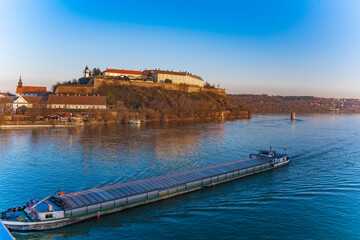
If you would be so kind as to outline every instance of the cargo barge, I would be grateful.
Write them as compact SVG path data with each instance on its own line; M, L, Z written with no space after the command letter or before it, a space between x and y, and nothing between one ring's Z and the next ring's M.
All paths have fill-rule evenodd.
M140 180L93 189L76 192L67 194L57 191L41 201L36 201L33 199L27 202L25 206L9 209L1 213L1 221L5 224L7 228L13 231L31 231L48 230L62 227L82 221L91 218L112 213L136 206L153 202L218 184L283 166L289 164L289 157L285 154L279 154L272 150L268 151L260 151L256 154L250 154L249 158L228 163L161 176L148 179Z

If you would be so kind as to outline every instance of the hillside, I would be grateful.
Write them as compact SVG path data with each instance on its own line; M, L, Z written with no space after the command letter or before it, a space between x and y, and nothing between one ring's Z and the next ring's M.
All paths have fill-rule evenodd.
M157 121L180 120L220 119L237 118L248 118L248 112L235 109L228 99L226 95L218 94L210 92L191 93L180 91L169 90L158 87L121 86L112 86L104 85L97 89L97 93L103 96L107 96L107 101L108 109L113 110L113 117L109 116L106 118L114 118L126 121L132 118L139 118L143 120Z
M278 96L260 95L240 94L238 95L228 95L228 97L233 103L234 107L243 108L250 108L252 112L259 113L288 113L292 112L305 113L322 113L339 112L356 113L360 113L360 99L349 99L327 98L323 98L308 96Z

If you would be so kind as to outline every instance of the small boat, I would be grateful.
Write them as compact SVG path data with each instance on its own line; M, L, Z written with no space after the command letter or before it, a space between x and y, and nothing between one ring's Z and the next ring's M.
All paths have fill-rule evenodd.
M139 119L131 119L129 123L132 124L141 124L141 120Z
M250 154L249 158L207 167L156 177L103 187L66 194L60 189L39 202L32 198L23 206L11 208L1 213L1 220L9 230L18 231L33 231L54 229L76 223L91 218L120 211L129 208L153 202L219 184L287 165L290 160L286 154L278 154L270 149L270 151L260 151L256 154Z

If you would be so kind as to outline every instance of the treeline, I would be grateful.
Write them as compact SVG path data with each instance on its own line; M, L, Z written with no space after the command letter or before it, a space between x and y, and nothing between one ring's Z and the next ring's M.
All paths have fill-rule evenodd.
M360 100L356 99L345 99L327 98L323 98L308 96L279 96L259 95L241 94L236 95L228 95L229 99L233 102L234 107L246 108L250 108L252 112L257 113L288 113L292 112L307 113L327 113L336 111L345 112L360 112Z

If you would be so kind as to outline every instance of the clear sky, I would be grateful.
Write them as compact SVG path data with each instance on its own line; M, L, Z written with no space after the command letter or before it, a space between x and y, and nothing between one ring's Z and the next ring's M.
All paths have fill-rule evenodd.
M226 88L228 93L245 93L279 95L306 95L330 97L345 97L360 98L360 0L246 0L198 1L194 0L170 1L106 1L80 0L76 1L40 0L0 0L0 91L14 92L20 74L24 85L46 86L50 89L55 82L81 77L84 67L114 68L140 70L158 68L179 71L187 71L202 76L204 80Z

